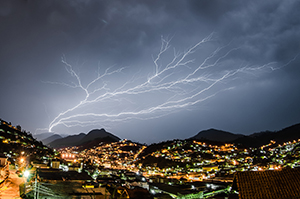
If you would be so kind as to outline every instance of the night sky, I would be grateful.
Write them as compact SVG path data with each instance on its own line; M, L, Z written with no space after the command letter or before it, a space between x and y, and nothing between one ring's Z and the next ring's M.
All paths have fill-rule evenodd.
M0 118L35 134L50 131L62 134L76 134L102 128L120 137L144 143L149 143L178 138L188 138L203 130L214 128L235 133L248 134L268 130L278 130L300 122L300 11L300 1L294 0L214 1L166 1L156 0L102 1L76 0L26 1L0 0L0 81L1 85Z

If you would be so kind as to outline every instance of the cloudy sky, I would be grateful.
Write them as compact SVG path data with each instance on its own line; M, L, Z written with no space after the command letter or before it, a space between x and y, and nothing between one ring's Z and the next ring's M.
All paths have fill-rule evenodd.
M89 131L96 128L103 128L119 137L147 143L176 138L188 138L205 129L214 128L235 133L247 134L268 130L278 130L300 122L300 66L300 2L295 0L237 1L184 1L174 0L170 1L152 0L105 1L71 0L60 1L0 0L0 81L1 85L0 118L35 134L50 131L65 134L75 134Z

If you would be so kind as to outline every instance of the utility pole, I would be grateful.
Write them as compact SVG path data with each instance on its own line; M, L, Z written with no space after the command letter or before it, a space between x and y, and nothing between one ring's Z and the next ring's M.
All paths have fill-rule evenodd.
M24 194L26 197L26 180L28 179L25 179L24 182Z
M36 174L36 176L35 176L35 185L34 185L34 199L37 199L36 195L37 196L37 179L36 179L37 178L37 174ZM37 172L36 172L37 173Z
M39 195L39 193L37 181L37 168L36 170L35 177L35 181L34 194L34 199L38 199Z

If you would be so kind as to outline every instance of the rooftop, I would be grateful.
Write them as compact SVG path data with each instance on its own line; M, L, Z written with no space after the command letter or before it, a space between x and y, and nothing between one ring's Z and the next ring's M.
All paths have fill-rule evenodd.
M79 180L83 181L92 180L92 179L88 174L84 173L79 173L76 171L67 171L69 172L53 170L52 173L49 169L49 171L45 170L40 170L38 173L40 179L45 180L49 180L66 181Z
M233 189L237 189L239 192L239 199L271 199L278 198L276 199L296 198L300 198L300 169L298 168L293 169L289 168L285 168L281 170L252 171L237 172L234 178L233 185Z

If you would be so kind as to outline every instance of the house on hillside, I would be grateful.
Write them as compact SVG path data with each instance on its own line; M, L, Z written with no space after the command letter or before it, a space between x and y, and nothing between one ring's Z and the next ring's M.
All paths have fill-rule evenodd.
M59 170L60 169L39 169L38 176L39 181L44 182L54 183L58 182L63 181L73 182L84 183L87 181L92 181L93 179L86 173L79 173L76 171L67 171L67 172Z
M3 166L7 164L7 157L3 154L0 153L0 166Z
M151 199L152 197L148 190L140 187L136 187L133 189L128 189L130 188L119 186L121 187L118 187L114 190L113 195L112 197L118 199L130 199L128 198L135 199Z
M110 199L111 195L108 190L104 187L99 187L98 183L93 183L93 179L86 173L79 173L75 171L69 171L65 172L57 169L37 169L37 186L40 187L39 198L44 199L49 198L53 198L50 196L56 196L60 198L64 198L68 199L75 198L85 198L106 199ZM34 191L30 191L27 195L32 196Z
M9 176L9 164L7 160L7 158L4 154L0 154L0 183L4 180Z
M253 171L237 172L234 178L232 189L239 192L239 199L281 199L300 198L300 168L284 168L280 170Z
M60 160L58 159L53 159L51 162L51 168L55 169L59 169L60 165Z

